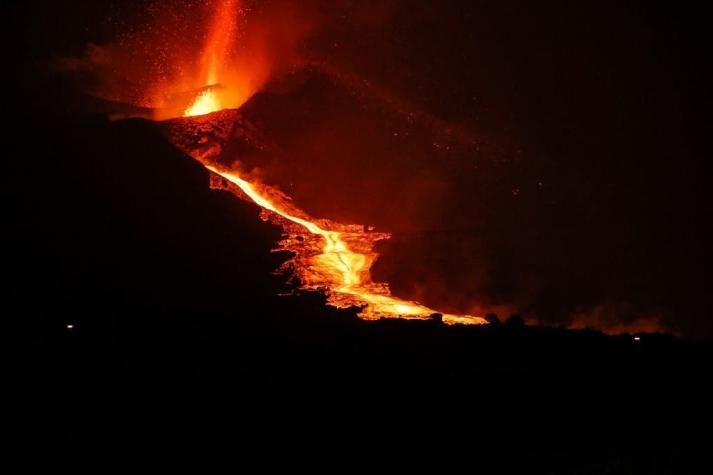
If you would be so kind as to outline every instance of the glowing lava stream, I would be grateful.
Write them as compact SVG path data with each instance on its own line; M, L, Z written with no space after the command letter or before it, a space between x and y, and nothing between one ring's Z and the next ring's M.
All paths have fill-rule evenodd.
M386 294L369 291L370 282L362 282L362 272L368 269L369 262L366 255L352 251L343 239L343 232L326 230L311 221L295 216L281 209L269 199L258 192L252 184L233 173L219 170L209 164L203 164L211 171L221 176L238 187L259 206L307 229L310 233L320 236L324 241L322 252L318 257L320 263L328 270L326 274L336 277L334 282L323 282L324 286L332 292L349 295L355 300L366 305L360 314L361 318L372 319L393 316L404 318L426 319L437 312L418 303L399 299ZM483 318L465 315L443 314L443 322L450 324L482 324L487 323Z

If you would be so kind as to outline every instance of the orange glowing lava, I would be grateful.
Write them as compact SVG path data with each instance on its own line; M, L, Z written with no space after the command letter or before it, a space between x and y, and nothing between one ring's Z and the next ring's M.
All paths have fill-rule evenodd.
M200 78L203 82L206 89L199 93L192 105L185 110L183 115L187 117L203 115L220 110L225 106L221 106L220 94L213 87L221 76L226 76L229 69L229 59L236 35L240 4L238 0L222 0L217 3L209 29L209 34L200 59Z
M206 89L199 94L191 106L186 109L183 116L188 117L203 115L220 110L221 106L216 94L213 89Z
M394 318L426 319L438 312L416 302L404 300L391 296L388 285L373 282L370 275L370 269L378 255L371 250L375 241L390 237L385 233L371 233L364 231L363 227L343 225L325 220L310 219L300 209L287 210L269 197L270 188L264 185L258 187L233 172L218 169L212 165L206 164L207 168L236 186L251 200L265 210L301 227L309 234L322 240L320 246L315 250L315 243L298 230L292 229L281 243L282 248L294 252L299 257L290 262L304 289L326 292L329 304L339 308L362 307L359 316L365 319ZM482 318L466 315L443 314L443 322L450 324L482 324L487 322Z

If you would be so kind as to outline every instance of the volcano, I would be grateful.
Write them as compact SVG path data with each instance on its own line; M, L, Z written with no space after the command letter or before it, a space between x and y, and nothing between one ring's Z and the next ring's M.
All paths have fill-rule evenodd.
M167 2L152 13L169 26L142 29L144 2L113 2L109 16L103 2L86 2L70 16L57 2L12 4L7 93L3 237L5 246L3 315L9 324L8 393L21 395L7 406L22 418L21 433L66 444L91 440L167 442L239 436L238 453L250 440L271 451L259 467L275 459L294 461L282 448L309 445L300 455L323 461L335 454L330 470L354 463L381 468L380 454L392 455L399 471L428 459L440 464L490 465L483 473L665 472L682 473L709 460L709 451L690 442L647 444L609 452L573 434L629 437L637 433L672 438L701 429L710 408L710 309L708 188L700 166L710 141L701 133L708 114L694 115L710 88L695 72L703 55L682 39L673 6L652 21L653 5L627 14L619 4L487 6L480 2L319 2L313 25L304 19L312 2ZM237 48L220 61L202 51L209 45L226 46L226 35L197 33L213 23L202 7L218 5L238 15L218 30L235 33ZM542 437L561 420L574 451ZM477 435L495 442L501 451L483 450Z
M387 284L373 282L369 270L378 256L374 249L376 242L390 238L388 233L374 231L358 225L346 225L328 220L311 218L276 188L263 184L250 177L250 172L229 170L226 166L238 167L246 157L264 163L286 156L278 145L265 143L259 139L259 131L249 119L244 117L241 110L225 110L192 117L194 109L204 107L205 95L212 90L208 89L196 95L195 106L186 110L187 117L166 122L167 134L173 143L207 167L213 174L212 187L229 190L238 196L261 206L264 219L283 226L285 233L278 247L296 255L281 267L289 271L302 289L326 292L330 304L339 307L362 307L361 316L370 320L386 317L411 318L428 318L437 312L421 304L392 297ZM445 323L486 323L483 318L464 315L438 315ZM364 182L368 174L363 173L350 179ZM409 179L402 172L399 180ZM322 186L323 191L330 192L327 186ZM360 193L359 199L369 198ZM296 154L294 149L290 147L289 152ZM368 173L375 173L372 167Z

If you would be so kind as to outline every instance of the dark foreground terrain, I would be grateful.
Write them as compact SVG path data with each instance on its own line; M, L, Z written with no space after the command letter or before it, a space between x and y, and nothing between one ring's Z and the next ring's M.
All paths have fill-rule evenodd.
M280 297L284 278L270 274L284 257L269 251L280 230L257 219L258 209L227 193L209 190L207 171L167 143L156 124L139 119L113 122L91 117L70 120L60 115L34 122L31 133L17 144L31 152L6 192L11 205L5 219L8 250L6 318L23 325L21 336L9 362L41 423L28 426L33 435L74 441L104 437L199 437L190 422L212 423L232 433L222 422L230 413L246 419L289 421L289 437L298 437L303 427L330 427L324 434L371 431L373 440L391 440L378 425L391 420L395 440L433 423L485 435L476 428L491 425L508 434L512 417L525 424L516 437L538 446L535 434L558 422L572 423L580 433L591 436L604 427L610 439L626 440L633 432L659 436L671 424L696 426L707 414L712 396L708 387L713 346L709 341L677 338L669 335L607 336L597 332L525 327L513 321L485 327L444 326L436 322L360 321L353 311L326 308L320 295ZM688 457L627 445L619 451L580 455L571 464L640 462L642 457ZM555 452L529 452L550 468ZM491 455L493 467L516 462ZM137 414L167 415L166 424ZM665 432L667 437L696 434L692 432ZM687 444L675 450L698 450Z

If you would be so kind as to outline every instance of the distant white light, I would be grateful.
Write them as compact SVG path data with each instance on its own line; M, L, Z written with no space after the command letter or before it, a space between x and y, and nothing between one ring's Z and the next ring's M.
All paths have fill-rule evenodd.
M641 338L638 336L636 336L632 339L634 339L634 341L640 341Z
M66 328L70 330L74 328L74 325L70 323L71 324L67 324L66 327Z

